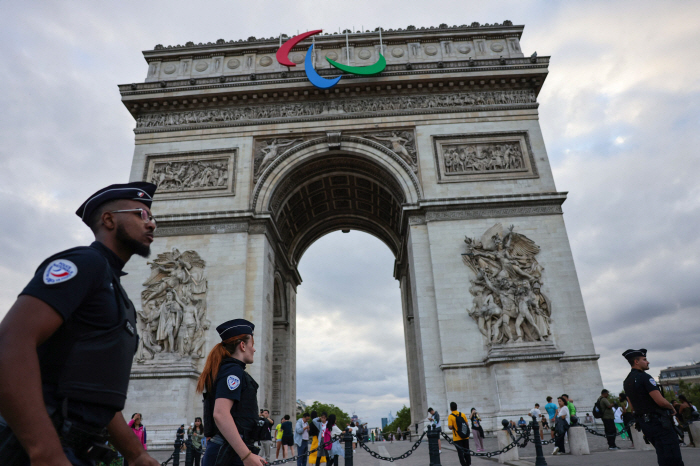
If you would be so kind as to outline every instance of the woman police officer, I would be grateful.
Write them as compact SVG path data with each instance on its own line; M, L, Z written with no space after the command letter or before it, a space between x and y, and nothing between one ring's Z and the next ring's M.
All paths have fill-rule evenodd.
M204 466L262 466L266 461L257 455L258 449L253 446L258 417L257 392L258 384L245 370L246 364L253 364L255 351L253 333L254 325L245 319L235 319L219 325L217 329L222 341L213 347L207 358L204 369L198 381L197 392L204 393L205 436L210 437L203 460Z

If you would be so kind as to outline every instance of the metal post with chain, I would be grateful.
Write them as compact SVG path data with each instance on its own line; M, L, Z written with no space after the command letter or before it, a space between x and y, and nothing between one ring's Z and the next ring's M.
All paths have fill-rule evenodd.
M548 466L544 456L540 436L539 424L535 416L532 416L532 420L533 442L535 446L536 454L536 459L535 466Z
M345 466L353 466L353 437L352 433L344 433L341 437L345 444L345 460L344 462Z
M184 466L193 466L194 460L194 454L193 450L191 437L185 441L185 448L186 446L185 455L185 459Z
M435 426L428 426L427 436L429 443L429 452L430 466L437 466L441 465L440 459L439 446L438 442L440 435L440 433Z

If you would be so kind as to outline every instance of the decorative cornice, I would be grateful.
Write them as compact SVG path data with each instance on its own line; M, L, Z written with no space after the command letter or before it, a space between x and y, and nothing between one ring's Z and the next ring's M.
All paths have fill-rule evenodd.
M494 364L516 362L550 360L562 360L565 351L549 351L547 352L541 352L514 354L507 355L491 356L480 362L471 362L459 363L443 364L439 366L441 370L467 369L472 368L487 367Z
M426 221L464 220L464 219L487 218L492 218L518 216L546 215L561 214L562 212L561 206L553 205L547 205L543 206L523 206L515 207L487 208L479 207L467 210L437 211L429 211L426 215Z
M579 355L565 356L560 359L561 362L566 362L587 361L592 361L599 360L600 356L599 354L591 354L589 355Z
M219 234L242 232L247 232L249 227L247 222L207 222L203 223L177 222L173 222L165 226L159 226L155 233L157 237L183 236L190 235Z

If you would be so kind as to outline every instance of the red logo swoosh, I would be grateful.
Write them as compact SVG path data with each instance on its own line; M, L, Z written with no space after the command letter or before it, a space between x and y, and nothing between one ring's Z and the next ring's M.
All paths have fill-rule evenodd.
M317 34L322 32L322 30L314 30L296 36L290 39L282 45L279 49L276 54L277 61L282 65L290 67L296 66L297 65L289 60L288 55L291 50L296 44L310 36Z
M51 275L54 277L61 278L69 275L69 272L64 272L60 274L58 274L51 272Z

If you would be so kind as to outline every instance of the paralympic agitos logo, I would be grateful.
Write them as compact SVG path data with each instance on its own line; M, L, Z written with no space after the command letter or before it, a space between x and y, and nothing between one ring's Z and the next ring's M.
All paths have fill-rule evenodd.
M305 61L305 72L310 82L315 86L321 89L328 89L336 85L341 79L343 75L333 78L324 78L320 76L313 66L313 43L306 52ZM351 66L341 64L326 57L326 60L334 67L344 72L357 75L366 76L375 75L383 71L386 67L386 58L380 53L377 62L368 66ZM301 41L322 32L322 30L313 30L293 37L285 42L276 53L276 57L279 63L288 67L293 67L297 65L290 61L288 55L292 48Z

